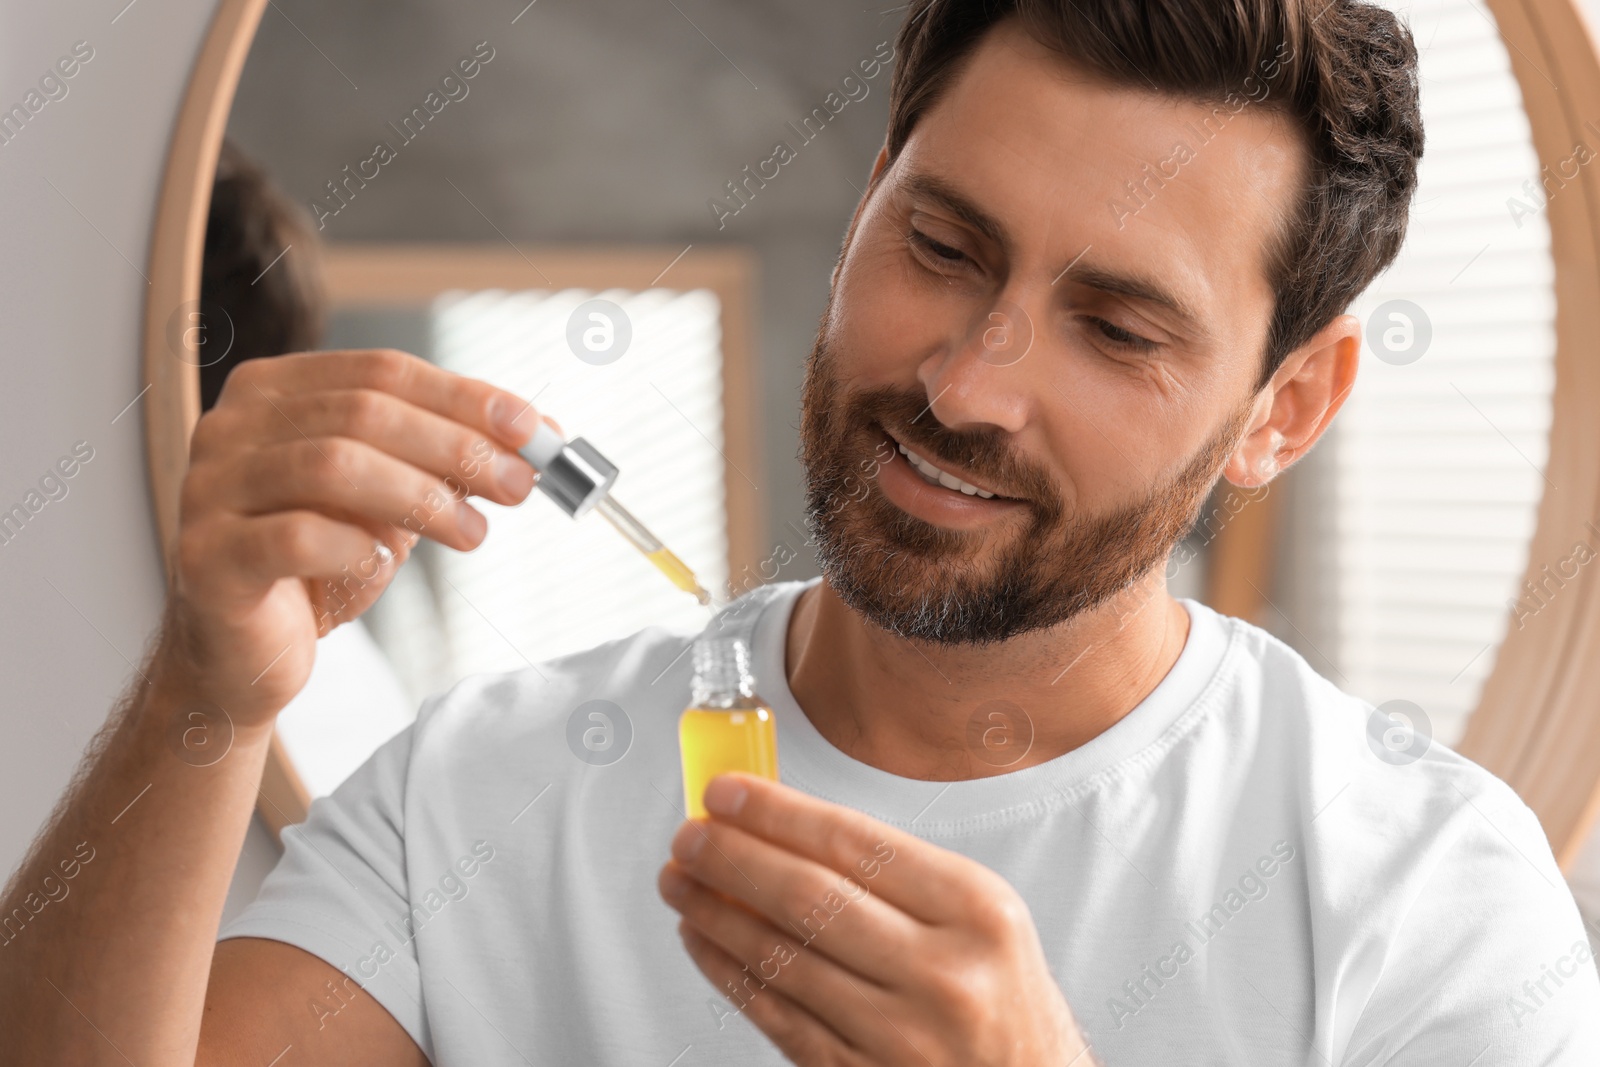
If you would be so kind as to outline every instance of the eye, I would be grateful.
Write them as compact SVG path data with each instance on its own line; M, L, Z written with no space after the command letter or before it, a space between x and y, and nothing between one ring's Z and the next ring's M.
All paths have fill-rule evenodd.
M1087 320L1094 324L1100 333L1115 346L1131 351L1144 352L1152 351L1159 347L1159 343L1133 333L1106 320L1091 316Z
M932 269L942 273L970 262L969 257L959 250L935 239L913 227L906 232L906 238L919 259Z

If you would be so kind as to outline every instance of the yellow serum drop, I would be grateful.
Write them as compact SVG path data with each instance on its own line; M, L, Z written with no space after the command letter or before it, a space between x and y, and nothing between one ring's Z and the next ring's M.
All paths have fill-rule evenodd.
M743 633L713 633L709 631L696 640L690 706L681 714L679 734L687 816L692 819L708 818L703 799L706 787L717 774L736 771L778 780L776 723L772 709L755 693L749 641Z
M693 595L703 605L710 605L710 595L700 584L694 574L687 565L669 549L663 547L645 554L646 558L680 589Z

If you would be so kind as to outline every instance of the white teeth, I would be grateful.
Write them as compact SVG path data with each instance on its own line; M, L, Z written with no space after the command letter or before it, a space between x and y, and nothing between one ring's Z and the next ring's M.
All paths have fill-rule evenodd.
M984 499L991 499L995 494L978 488L940 469L902 444L898 444L899 451L907 457L911 464L927 481L961 492L966 495L975 495Z

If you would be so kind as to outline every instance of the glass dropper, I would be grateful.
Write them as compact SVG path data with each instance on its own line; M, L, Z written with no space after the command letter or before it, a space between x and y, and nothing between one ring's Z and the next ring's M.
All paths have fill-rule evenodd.
M578 518L591 509L599 513L677 587L693 595L703 606L711 603L710 593L702 587L689 567L609 493L619 469L581 436L565 442L553 428L541 420L533 438L519 453L541 474L536 486L573 518Z
M702 587L689 567L608 493L596 503L594 510L603 517L669 579L679 588L695 596L703 606L711 603L710 593Z

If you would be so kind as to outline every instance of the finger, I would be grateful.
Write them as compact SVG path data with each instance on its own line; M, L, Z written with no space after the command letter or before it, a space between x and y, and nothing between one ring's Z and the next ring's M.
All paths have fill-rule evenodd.
M853 971L891 985L886 976L904 972L925 928L914 919L872 894L873 880L860 874L845 875L727 824L714 820L685 822L672 842L672 857L680 869L704 887L740 903L780 930L793 930L813 948Z
M376 560L373 580L392 574L396 563L392 550L376 541L369 531L309 510L292 510L259 517L189 526L180 536L180 558L188 576L199 582L222 575L254 589L284 578L315 578L339 576L345 568L361 568L364 560ZM228 568L217 568L213 561L227 559Z
M237 412L223 414L221 425L207 431L210 436L226 435L233 441L248 441L262 448L272 443L335 436L363 441L426 472L461 483L469 493L508 505L522 502L534 484L536 472L514 449L488 434L386 393L369 389L341 389L286 395L271 403L244 404Z
M819 1067L836 1064L845 1067L864 1067L872 1061L864 1057L822 1022L799 1005L771 987L765 989L743 969L743 965L684 923L678 928L686 951L704 975L727 999L726 1015L718 1015L719 1028L733 1016L742 1014L759 1028L787 1059L800 1067Z
M393 395L447 418L493 435L516 448L530 441L538 420L530 403L512 392L445 370L409 353L388 349L309 352L244 361L229 374L220 404L259 392L271 402L286 394L343 389L371 389Z
M720 895L706 889L671 862L661 872L658 885L664 899L682 915L684 922L742 967L743 982L753 978L784 995L877 1062L891 1051L885 1044L884 1014L865 997L869 990L881 1004L891 995L865 976L852 975L810 946L821 931L802 928L779 929Z
M373 548L356 563L341 566L338 577L327 576L305 579L318 625L318 637L324 636L337 626L360 616L374 603L409 557L419 537L397 526L362 527L374 538Z
M714 820L735 826L784 850L809 859L839 873L870 880L873 893L913 917L933 925L960 921L976 904L997 889L994 873L968 858L933 845L854 810L819 799L774 781L744 774L732 774L716 777L708 786L705 798Z
M369 524L393 524L463 551L478 546L486 531L486 519L462 500L463 489L400 460L364 442L338 437L289 441L247 453L237 463L224 483L210 487L211 478L203 478L196 492L212 489L221 501L246 514L256 515L282 510L313 509L345 521Z

